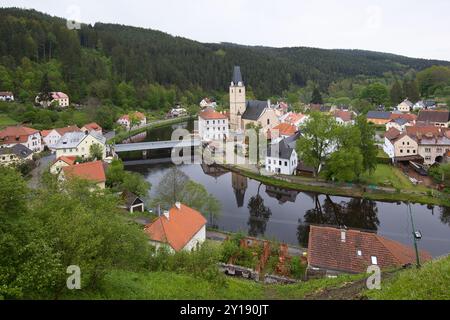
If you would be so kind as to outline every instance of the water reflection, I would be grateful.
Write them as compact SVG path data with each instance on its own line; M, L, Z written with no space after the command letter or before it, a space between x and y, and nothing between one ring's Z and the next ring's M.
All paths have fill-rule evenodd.
M246 191L248 187L248 178L233 172L232 175L232 188L233 188L236 199L237 206L238 208L242 208L244 206L244 202Z
M294 190L290 190L272 186L267 186L266 188L266 192L268 196L274 198L278 200L279 204L284 204L288 202L290 202L295 203L297 197L300 192Z
M248 234L253 237L264 236L266 233L267 224L272 216L272 212L270 208L264 204L264 199L260 196L261 188L262 184L260 184L258 188L258 192L256 196L251 197L248 204L249 214L248 226L249 226Z
M441 207L441 214L440 219L442 222L443 223L448 225L449 227L450 225L450 207Z
M378 210L376 202L366 199L352 198L347 201L336 202L328 195L324 195L325 199L322 204L318 195L314 195L314 201L315 207L306 211L303 218L299 218L299 225L297 229L297 236L299 243L306 247L308 243L309 233L309 224L329 225L343 227L343 226L355 229L377 231L380 224L378 217Z

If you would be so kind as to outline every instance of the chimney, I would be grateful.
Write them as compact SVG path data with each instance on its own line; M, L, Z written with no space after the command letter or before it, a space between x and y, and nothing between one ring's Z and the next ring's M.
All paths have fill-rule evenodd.
M341 241L342 243L346 243L346 232L348 232L344 229L341 229Z
M179 210L181 210L181 203L180 202L176 202L175 205L175 207Z
M170 220L170 212L166 210L163 212L164 216L168 219L166 220Z

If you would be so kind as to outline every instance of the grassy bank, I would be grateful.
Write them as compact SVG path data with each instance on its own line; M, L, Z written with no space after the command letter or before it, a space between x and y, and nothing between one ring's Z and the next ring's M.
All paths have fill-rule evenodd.
M252 179L263 183L267 185L300 191L306 191L324 194L328 194L334 196L340 196L362 198L378 201L397 202L399 201L423 204L437 205L450 206L450 200L443 198L438 198L428 195L397 192L392 193L377 191L376 190L366 191L360 188L351 188L345 189L337 185L335 186L318 186L310 185L306 183L285 181L277 178L264 176L255 173L244 169L240 167L226 166L226 168ZM401 181L395 183L402 183ZM394 175L393 179L396 179Z
M397 273L393 278L383 283L381 290L369 291L364 293L369 299L386 300L450 300L450 257L448 257L437 261L433 261L426 264L419 270L414 268Z
M4 114L0 114L0 129L17 124L17 122L12 119L8 116Z
M302 299L309 295L326 288L338 287L346 283L362 278L362 276L343 276L332 279L319 279L292 285L267 285L237 278L226 278L225 284L220 285L189 274L169 272L132 272L116 270L109 273L103 281L98 291L77 291L64 296L63 299L103 300L189 300L275 300L289 300Z
M120 143L124 140L138 134L146 131L149 130L158 128L163 127L188 121L194 117L195 116L186 116L188 117L184 117L164 120L157 120L159 121L153 123L148 126L141 128L117 134L115 137L109 140L108 141L109 144Z

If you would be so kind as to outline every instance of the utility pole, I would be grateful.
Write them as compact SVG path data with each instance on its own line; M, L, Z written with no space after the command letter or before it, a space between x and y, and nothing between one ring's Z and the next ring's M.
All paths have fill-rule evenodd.
M420 267L421 269L420 258L419 253L417 240L421 238L422 237L418 235L420 234L416 231L414 221L412 212L411 205L412 204L408 203L409 212L411 220L412 229L413 234L414 244L416 256L416 262L418 270Z

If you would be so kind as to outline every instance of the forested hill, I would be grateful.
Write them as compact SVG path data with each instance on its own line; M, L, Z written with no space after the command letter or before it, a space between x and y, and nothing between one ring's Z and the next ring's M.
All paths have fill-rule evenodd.
M333 81L341 78L362 75L377 77L389 72L400 75L411 69L419 70L434 65L450 65L450 62L407 58L390 54L352 50L328 50L309 48L281 48L253 47L228 44L207 44L169 35L162 32L140 28L109 24L82 25L81 30L73 31L68 29L64 19L49 16L33 10L6 8L0 10L0 90L14 90L21 99L27 99L38 89L42 74L48 73L50 81L55 90L66 90L76 102L92 96L102 99L116 99L115 90L120 83L127 82L129 92L135 92L139 99L146 96L150 84L159 84L173 89L179 97L179 92L199 92L226 91L230 79L233 65L241 65L245 80L259 98L279 94L291 85L302 86L309 80L315 81L324 89Z

